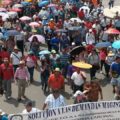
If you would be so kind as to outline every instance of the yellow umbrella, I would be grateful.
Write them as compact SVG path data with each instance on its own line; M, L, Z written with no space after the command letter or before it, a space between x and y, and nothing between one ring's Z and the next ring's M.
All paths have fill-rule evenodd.
M72 65L79 68L88 69L92 68L92 65L89 64L84 62L73 62Z

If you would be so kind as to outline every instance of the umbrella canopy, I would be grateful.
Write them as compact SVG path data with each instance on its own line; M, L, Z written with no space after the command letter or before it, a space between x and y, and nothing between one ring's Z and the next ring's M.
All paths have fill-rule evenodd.
M44 55L52 53L51 52L47 50L43 50L39 52L39 55Z
M112 45L112 47L116 49L120 49L120 40L115 41Z
M85 47L81 46L77 46L75 47L70 51L70 55L77 55L81 53L83 51L85 51Z
M41 43L45 44L45 38L41 35L33 35L28 39L31 43L34 37L37 37L38 41Z
M8 5L12 3L12 1L10 0L6 0L2 1L3 6L4 5Z
M61 32L62 33L63 32L64 33L68 31L64 29L59 29L55 31L57 32Z
M41 25L39 23L35 22L31 22L29 25L29 26L34 27L39 27Z
M106 34L120 34L119 30L118 30L114 28L110 28L104 32L108 33Z
M114 6L113 8L109 9L110 8L105 8L103 13L104 15L105 16L109 18L114 18L116 16L116 12L120 11L120 6ZM119 15L120 17L120 13L118 13Z
M90 8L86 6L84 6L79 9L80 12L82 8L85 13L87 9L88 13L90 12Z
M0 8L0 12L5 12L8 11L4 8Z
M72 65L76 67L84 69L88 69L92 68L92 65L89 64L84 62L73 62Z
M82 21L78 18L71 18L70 21L75 22L73 21L77 21L79 23Z
M11 11L12 12L7 12L7 14L8 14L10 18L16 18L18 16L17 12Z
M43 2L38 2L38 6L41 7L45 6L49 4L49 1L41 1Z
M31 20L31 18L27 16L22 16L24 17L18 18L22 21L26 21Z
M26 1L24 1L20 3L24 6L23 7L31 5L31 3Z
M2 20L5 21L7 21L5 20L10 17L9 16L7 13L1 12L0 11L0 16L2 16Z
M19 35L21 33L16 30L8 30L7 33L8 36L12 36Z
M22 10L19 8L11 8L13 9L9 9L9 11L17 12L21 12Z
M49 4L48 7L57 7L59 5L53 4Z
M95 47L98 48L102 48L111 46L111 43L109 42L99 42L101 43L97 43Z
M72 31L80 30L81 27L76 27L78 26L74 27L69 27L68 29Z
M12 8L22 8L24 6L21 4L15 4L15 6L14 4Z

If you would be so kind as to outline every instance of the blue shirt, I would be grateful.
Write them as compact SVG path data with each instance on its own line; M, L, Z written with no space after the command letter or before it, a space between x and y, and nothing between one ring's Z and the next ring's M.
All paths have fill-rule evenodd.
M115 62L114 61L111 65L111 70L117 72L118 75L120 75L120 64Z

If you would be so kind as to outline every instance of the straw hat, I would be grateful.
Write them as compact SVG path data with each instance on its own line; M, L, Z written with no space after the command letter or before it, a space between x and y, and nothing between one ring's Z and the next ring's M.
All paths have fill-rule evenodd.
M2 111L2 109L0 109L0 115L4 115L6 113Z
M60 68L55 68L55 70L53 71L60 72Z
M56 54L56 51L54 50L52 50L51 53Z
M108 56L114 56L115 54L111 51L109 51Z
M84 69L88 69L92 68L92 65L89 64L84 62L74 62L71 64L75 67Z
M25 61L23 60L21 60L19 64L25 64Z
M17 46L16 47L15 45L14 50L19 50Z

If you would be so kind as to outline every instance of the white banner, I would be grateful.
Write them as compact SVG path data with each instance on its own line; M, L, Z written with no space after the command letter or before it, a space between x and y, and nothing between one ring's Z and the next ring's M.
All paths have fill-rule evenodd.
M120 101L102 101L100 102L92 102L77 104L67 106L59 108L48 110L43 111L35 113L29 114L21 114L11 115L9 116L9 120L120 120Z

